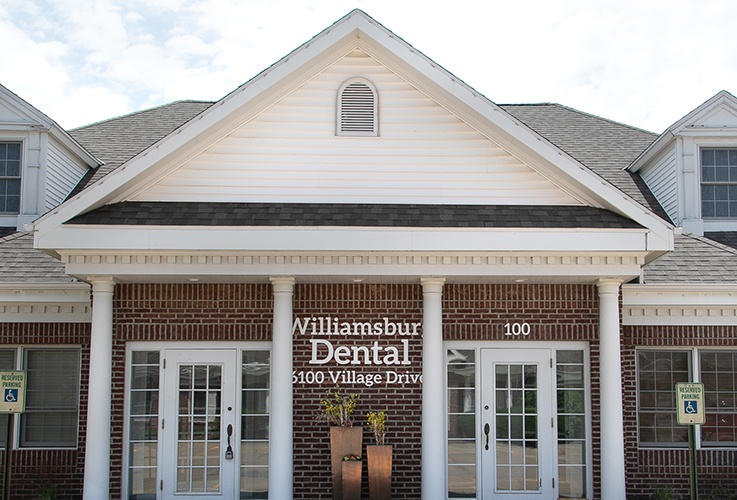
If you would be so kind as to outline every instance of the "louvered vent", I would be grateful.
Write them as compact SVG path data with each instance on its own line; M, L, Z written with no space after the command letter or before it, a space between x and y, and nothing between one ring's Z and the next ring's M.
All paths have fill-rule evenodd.
M365 81L352 80L344 85L339 95L338 124L338 135L357 136L378 136L377 117L377 98L375 90Z

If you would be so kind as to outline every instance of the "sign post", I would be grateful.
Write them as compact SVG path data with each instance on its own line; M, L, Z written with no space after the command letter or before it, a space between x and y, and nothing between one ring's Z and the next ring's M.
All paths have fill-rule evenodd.
M688 425L690 469L691 500L698 500L698 487L695 446L695 426L700 425L705 423L704 405L704 393L703 384L699 383L676 383L677 423L681 425Z
M25 412L26 380L26 371L11 371L9 372L0 372L0 414L4 413L8 415L5 451L5 458L3 480L3 489L2 500L10 500L10 489L12 461L12 433L14 425L14 414Z

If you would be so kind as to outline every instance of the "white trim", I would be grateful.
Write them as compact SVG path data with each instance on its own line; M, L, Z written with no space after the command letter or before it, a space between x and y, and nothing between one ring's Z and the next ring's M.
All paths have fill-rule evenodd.
M716 325L733 326L737 325L737 284L712 284L672 283L657 285L641 285L635 284L622 286L622 324L626 326L685 325Z
M18 322L25 323L87 323L91 322L91 307L90 288L88 284L84 283L54 284L46 283L0 283L0 323Z

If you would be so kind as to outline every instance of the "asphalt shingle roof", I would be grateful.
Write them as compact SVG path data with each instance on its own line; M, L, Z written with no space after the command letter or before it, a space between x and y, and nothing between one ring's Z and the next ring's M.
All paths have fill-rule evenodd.
M76 281L64 273L64 266L56 259L40 251L33 248L33 233L16 232L16 233L0 238L0 283L70 283Z
M656 139L657 135L647 131L579 111L562 105L545 103L546 104L502 105L500 107L607 181L641 204L647 207L666 221L671 222L667 215L638 174L634 174L624 170L640 153Z
M106 175L136 155L157 142L211 106L214 102L200 101L178 101L172 103L95 123L69 131L70 135L105 164L89 172L70 195L74 195Z
M344 226L409 227L525 227L582 228L639 228L639 224L610 211L584 206L414 205L383 204L221 203L169 202L125 202L105 206L72 219L69 223L78 224L141 225L210 226Z
M645 266L645 283L737 283L737 250L707 238L689 234L675 235L675 250L663 256Z
M217 225L230 224L303 225L336 224L441 225L461 227L495 224L499 227L539 227L544 224L554 227L598 227L609 224L619 227L630 227L631 221L618 220L609 212L598 213L577 207L578 226L558 226L565 211L560 207L475 207L471 210L454 207L433 207L443 213L433 213L408 206L392 213L388 206L360 206L298 205L229 206L225 204L196 204L197 208L176 203L156 203L149 205L124 203L105 207L79 217L75 222L94 224L116 223L127 224L193 224ZM556 104L501 105L507 112L616 187L666 220L667 216L639 176L623 170L656 138L655 134ZM75 193L98 180L211 106L213 102L181 101L93 124L70 131L71 135L93 154L106 164L92 171L79 185ZM645 267L645 281L649 283L668 282L737 282L737 251L729 246L737 247L737 233L712 233L707 235L725 244L691 235L676 236L676 250ZM16 233L0 239L0 281L72 281L64 275L62 265L52 258L33 249L31 234Z

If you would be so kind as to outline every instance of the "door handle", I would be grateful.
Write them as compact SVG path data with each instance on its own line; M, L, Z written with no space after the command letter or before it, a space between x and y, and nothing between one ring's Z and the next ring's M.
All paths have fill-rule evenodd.
M490 427L489 423L486 423L484 427L484 432L486 437L485 446L485 450L489 451L489 441Z
M225 459L227 460L231 460L234 458L233 451L231 445L231 438L233 431L233 429L232 424L228 424L227 429L227 448L225 454Z

